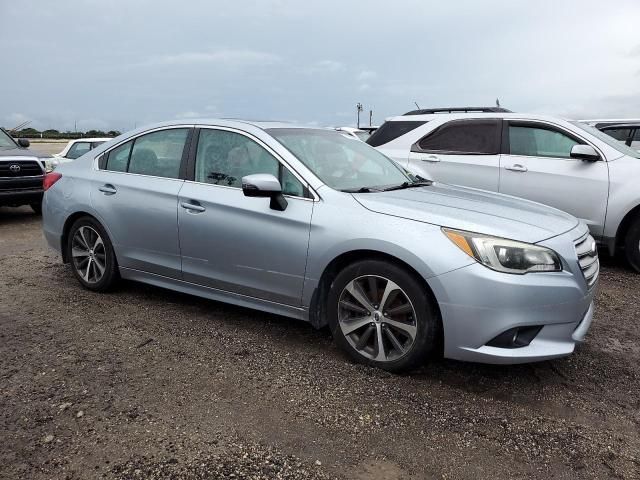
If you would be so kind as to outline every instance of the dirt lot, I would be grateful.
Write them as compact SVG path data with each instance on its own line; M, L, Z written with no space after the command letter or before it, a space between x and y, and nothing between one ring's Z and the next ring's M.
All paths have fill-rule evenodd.
M614 261L604 259L596 318L585 345L567 359L525 366L495 367L439 360L410 375L398 376L352 364L334 347L327 331L317 331L300 322L128 282L108 296L83 291L57 256L45 248L38 218L27 209L0 209L0 478L348 478L352 479L521 478L640 478L640 278Z
M69 140L64 139L62 140L51 140L31 139L29 148L34 151L48 155L52 155L61 152L68 142Z

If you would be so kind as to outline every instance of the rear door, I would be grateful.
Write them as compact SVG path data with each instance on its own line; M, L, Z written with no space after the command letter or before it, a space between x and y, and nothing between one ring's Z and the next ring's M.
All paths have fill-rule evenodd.
M172 128L158 130L139 136L111 150L101 158L99 168L93 176L91 195L93 205L107 229L114 246L119 266L174 278L181 278L181 263L178 239L177 214L177 195L184 182L183 176L186 166L187 145L192 129L188 127Z
M609 183L607 162L603 160L587 161L570 157L571 148L575 145L589 143L574 134L559 127L545 122L517 121L505 120L503 137L504 141L504 153L501 157L500 182L500 192L546 204L567 212L585 221L595 236L602 236L608 200Z
M419 174L424 177L445 183L461 185L493 191L499 191L499 155L501 139L500 119L466 119L447 122L429 133L411 146L411 151L409 155L409 170Z

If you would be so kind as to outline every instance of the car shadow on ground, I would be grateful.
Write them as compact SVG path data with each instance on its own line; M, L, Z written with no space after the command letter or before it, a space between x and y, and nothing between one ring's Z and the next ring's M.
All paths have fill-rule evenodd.
M400 381L414 384L418 388L426 388L430 385L441 384L473 394L488 394L508 400L515 400L526 392L539 391L552 384L568 384L571 377L588 368L588 363L579 358L584 354L578 348L570 362L565 358L530 364L510 365L494 365L463 362L435 356L415 370L401 374L393 374L371 367L362 366L362 373L375 377L395 377ZM334 368L352 368L353 362L334 345L329 328L314 329L309 323L281 316L167 290L158 287L127 281L122 284L120 291L151 302L170 302L195 313L206 322L224 322L239 330L246 329L246 333L258 331L273 343L286 342L289 348L301 351L311 347L327 357L327 362L332 363ZM562 373L569 368L573 373Z
M13 225L25 222L25 221L40 220L41 216L40 214L36 214L29 206L23 206L21 207L0 207L0 227Z

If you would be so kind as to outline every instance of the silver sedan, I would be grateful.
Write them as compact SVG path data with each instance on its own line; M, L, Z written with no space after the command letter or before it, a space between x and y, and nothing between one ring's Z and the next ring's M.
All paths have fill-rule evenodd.
M597 251L585 225L569 215L543 205L498 194L429 182L409 174L370 146L334 131L281 124L208 119L187 124L172 122L139 129L112 140L45 176L43 234L84 287L102 293L124 278L311 322L314 327L329 326L338 345L356 360L395 372L421 365L430 354L443 354L447 358L494 363L513 363L544 360L569 355L583 339L591 323L598 268Z

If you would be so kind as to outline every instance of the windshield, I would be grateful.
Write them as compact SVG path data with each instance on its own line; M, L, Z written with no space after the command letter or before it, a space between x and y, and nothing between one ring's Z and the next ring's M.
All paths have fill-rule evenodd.
M356 131L355 134L361 141L366 142L370 135L370 133L366 131Z
M578 127L583 130L596 137L610 146L614 148L623 154L631 157L640 159L640 152L637 151L620 142L594 127L578 121L570 121L573 125Z
M266 130L290 151L308 168L327 185L333 189L347 191L356 191L360 189L378 190L390 185L396 185L413 181L400 167L387 157L368 145L354 138L343 135L338 132L328 130L293 128L295 129L278 128Z
M9 148L16 148L16 144L11 137L2 130L0 130L0 148L4 148L2 149Z

